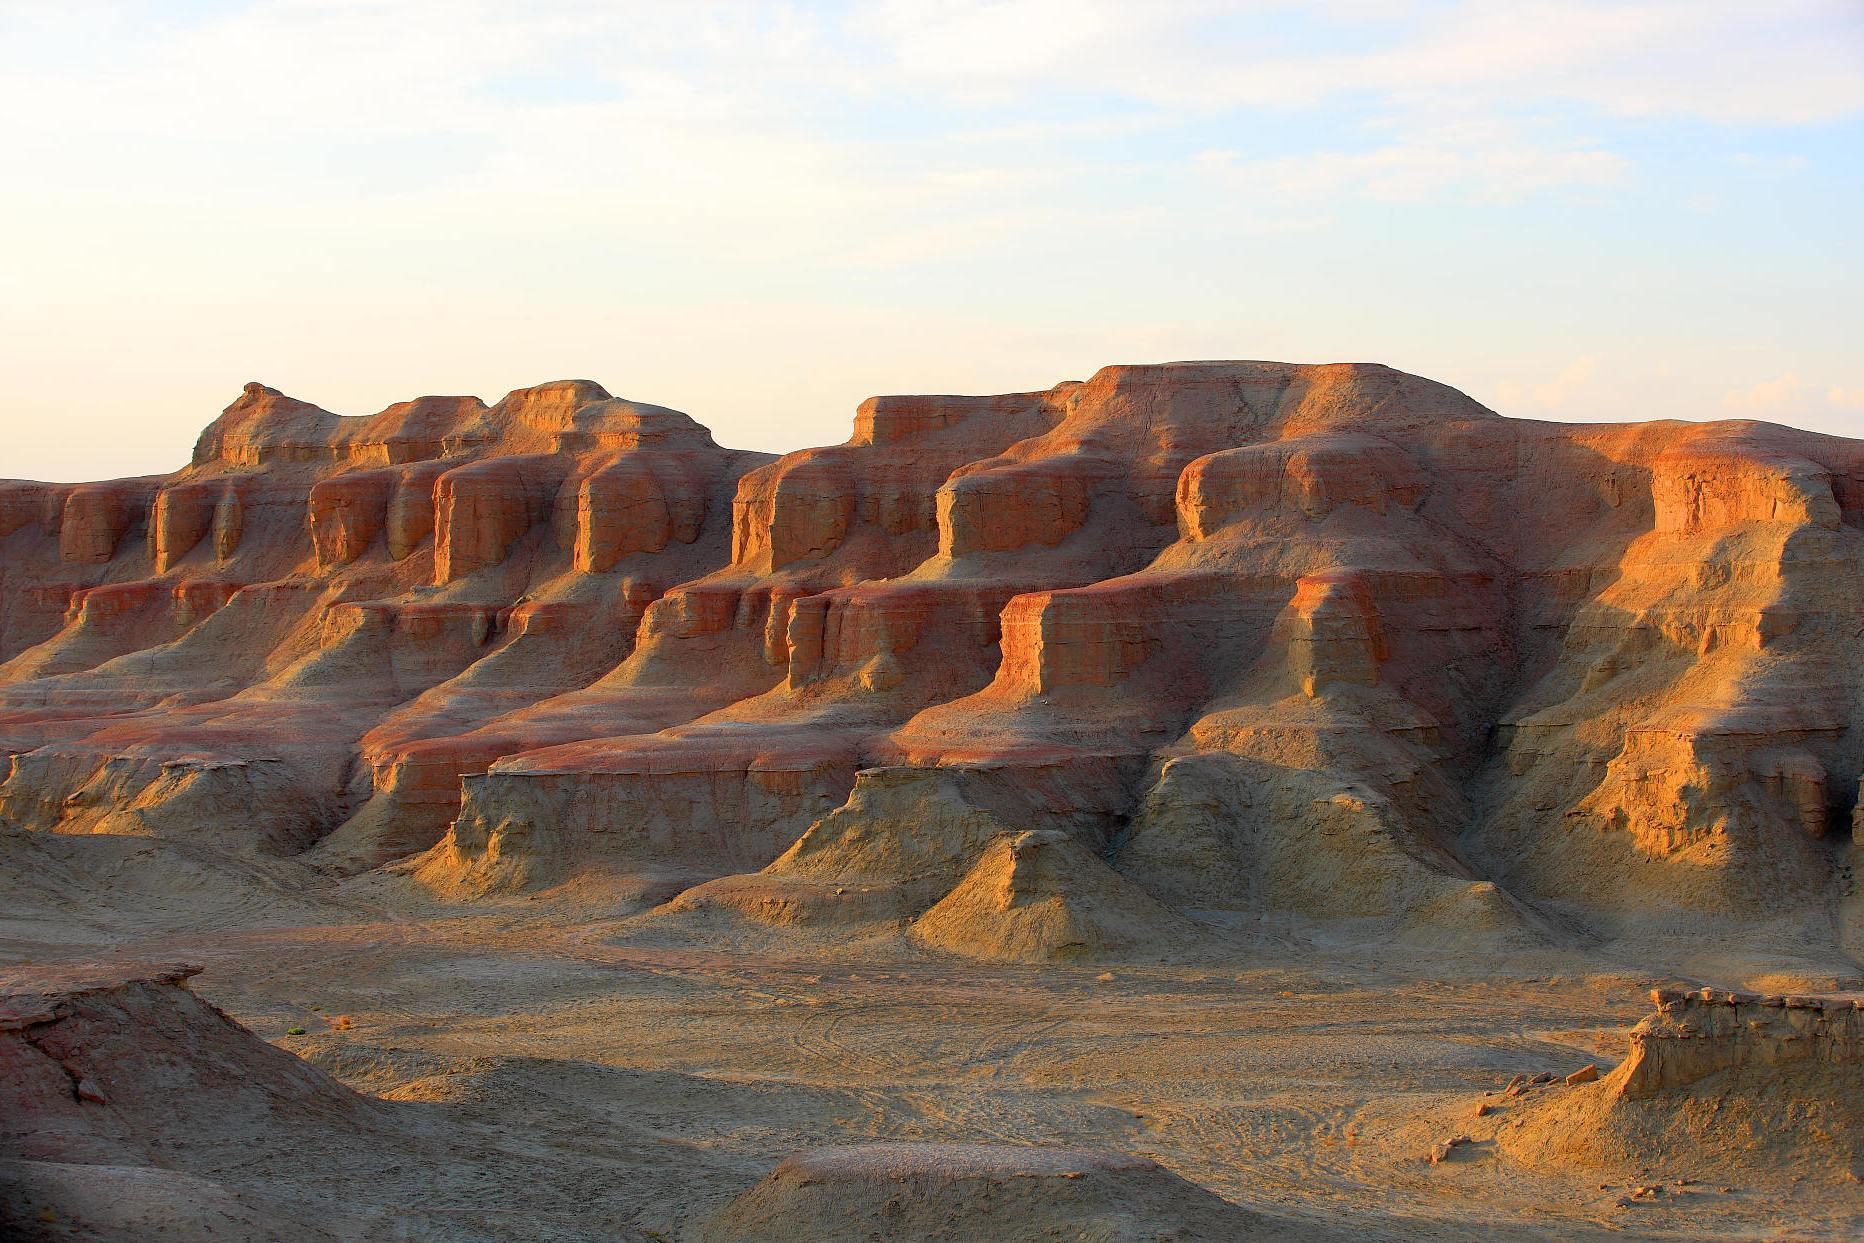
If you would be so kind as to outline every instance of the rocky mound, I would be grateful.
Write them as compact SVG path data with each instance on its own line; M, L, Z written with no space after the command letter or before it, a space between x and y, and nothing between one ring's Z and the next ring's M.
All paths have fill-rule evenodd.
M250 928L328 921L338 909L305 883L309 878L293 861L218 851L203 841L99 834L71 835L14 830L0 825L0 936L14 940L15 946L67 946L72 940L210 929L239 924Z
M203 433L190 465L170 475L88 484L0 483L0 819L25 829L186 839L220 852L293 855L338 872L420 855L416 876L453 896L529 890L608 872L656 894L781 867L693 899L832 924L864 893L863 918L916 919L976 856L903 841L929 868L915 877L884 857L911 801L947 805L936 833L968 841L974 812L1010 830L1068 831L1148 893L1174 907L1460 931L1512 946L1544 925L1676 945L1778 925L1830 949L1864 925L1841 914L1863 767L1864 669L1854 657L1864 600L1864 443L1756 423L1566 425L1507 420L1443 385L1374 365L1200 362L1116 367L1036 393L872 398L845 444L773 457L723 448L688 416L566 380L484 401L432 396L347 419L254 383ZM928 796L860 788L858 772L978 772Z
M988 845L963 880L910 927L911 938L927 946L976 958L999 961L1069 961L1154 954L1184 946L1195 934L1195 926L1117 873L1064 832L1026 831L1002 835Z
M340 1237L275 1204L187 1171L250 1163L254 1152L291 1152L308 1161L321 1151L381 1135L385 1119L378 1105L301 1060L258 1039L185 987L197 967L111 964L9 969L0 983L0 1222L18 1238L273 1237L310 1240Z
M1495 1135L1500 1152L1524 1164L1664 1168L1742 1172L1768 1171L1835 1181L1852 1189L1864 1175L1864 995L1784 996L1705 989L1693 992L1660 989L1653 995L1659 1010L1631 1031L1629 1056L1612 1072L1594 1082L1533 1093Z
M111 966L9 968L0 1000L0 1043L6 1068L0 1138L11 1153L24 1159L118 1165L168 1162L195 1149L255 1143L276 1144L291 1127L365 1129L380 1120L374 1103L289 1053L263 1042L184 986L200 968L188 966L123 967Z
M1087 1243L1122 1243L1161 1240L1321 1239L1328 1235L1254 1214L1188 1182L1146 1159L1106 1152L973 1144L883 1143L821 1150L792 1157L716 1215L699 1234L707 1243L864 1240L872 1238L913 1241L993 1239L1006 1243L1066 1238Z
M722 908L769 924L847 929L864 924L895 927L920 916L962 880L992 841L1031 821L1056 822L1056 808L1068 805L1068 792L1044 789L1025 774L975 766L932 767L897 766L859 771L848 801L810 826L790 848L758 873L722 877L683 893L665 908L669 914ZM1093 814L1091 800L1083 813L1072 818L1072 829L1097 847L1105 842L1106 826Z

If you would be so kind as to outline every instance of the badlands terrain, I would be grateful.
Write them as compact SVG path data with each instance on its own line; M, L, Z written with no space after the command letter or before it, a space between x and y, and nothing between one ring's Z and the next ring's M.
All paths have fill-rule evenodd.
M1446 386L1378 366L1217 362L1113 367L1039 393L870 399L846 444L777 456L722 448L690 417L569 380L482 401L430 397L347 418L250 383L173 475L86 484L0 483L0 1236L36 1239L1321 1239L1852 1238L1864 1231L1864 902L1855 891L1864 723L1864 443L1751 422L1572 425L1505 419Z

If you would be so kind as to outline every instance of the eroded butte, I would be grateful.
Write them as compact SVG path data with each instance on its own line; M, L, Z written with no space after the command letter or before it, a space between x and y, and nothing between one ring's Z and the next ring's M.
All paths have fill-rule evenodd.
M0 961L8 962L4 1084L28 1126L4 1128L5 1221L32 1237L221 1237L603 1238L957 1237L1041 1238L1738 1236L1787 1224L1813 1238L1860 1229L1858 984L1864 905L1854 892L1864 729L1864 443L1755 422L1556 424L1502 418L1450 387L1375 365L1202 362L1113 367L1039 393L871 398L846 444L777 456L723 448L691 417L566 380L483 401L428 397L348 418L250 383L175 474L91 484L0 484ZM170 969L127 969L124 960L205 964L193 987ZM248 1085L228 1100L188 1047ZM1663 1009L1631 1031L1651 986Z

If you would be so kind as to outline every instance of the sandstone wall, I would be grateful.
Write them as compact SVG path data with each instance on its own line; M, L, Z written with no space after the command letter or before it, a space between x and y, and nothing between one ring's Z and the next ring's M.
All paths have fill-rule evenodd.
M847 444L772 457L721 448L689 417L565 380L501 399L427 397L354 419L248 384L175 475L95 484L0 483L0 816L32 829L219 836L347 871L433 847L422 871L480 888L543 884L590 868L706 879L769 865L821 821L833 840L868 840L892 821L856 784L859 771L968 770L1029 796L991 811L1004 829L1081 831L1130 881L1178 906L1395 921L1414 931L1475 921L1510 937L1537 918L1623 936L1648 919L1762 921L1787 911L1836 938L1863 768L1864 444L1755 423L1562 425L1504 419L1444 386L1377 366L1192 363L1110 368L1044 392L984 397L884 397L862 404Z

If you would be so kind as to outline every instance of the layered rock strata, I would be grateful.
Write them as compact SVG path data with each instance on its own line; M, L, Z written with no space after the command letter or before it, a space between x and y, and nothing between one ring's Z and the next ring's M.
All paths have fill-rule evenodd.
M1533 1092L1492 1120L1501 1152L1526 1164L1638 1167L1688 1162L1690 1168L1735 1171L1786 1170L1835 1182L1835 1203L1858 1201L1855 1189L1864 1167L1864 994L1782 996L1735 991L1659 989L1652 995L1658 1009L1630 1031L1628 1056L1611 1072L1595 1081Z
M27 829L197 836L349 871L420 853L418 876L455 894L524 889L601 870L786 920L917 920L956 887L1000 832L1060 832L1166 906L1432 930L1480 928L1510 944L1561 928L1608 936L1694 935L1699 919L1796 925L1796 936L1837 943L1863 768L1864 443L1750 422L1581 425L1506 420L1445 386L1377 366L1225 362L1113 367L1040 393L869 400L847 444L771 457L721 448L691 419L575 380L518 391L490 407L474 398L427 398L347 419L254 384L208 429L182 472L105 484L0 483L0 817Z
M1642 1020L1630 1034L1630 1053L1613 1078L1613 1092L1630 1099L1649 1099L1728 1071L1784 1072L1796 1069L1848 1076L1864 1087L1864 995L1775 995L1706 989L1695 992L1660 990L1654 996L1659 1012Z
M970 957L1007 961L1078 961L1166 952L1192 938L1193 925L1086 851L1071 835L1053 829L1004 834L987 845L963 880L912 924L910 934L925 945Z

